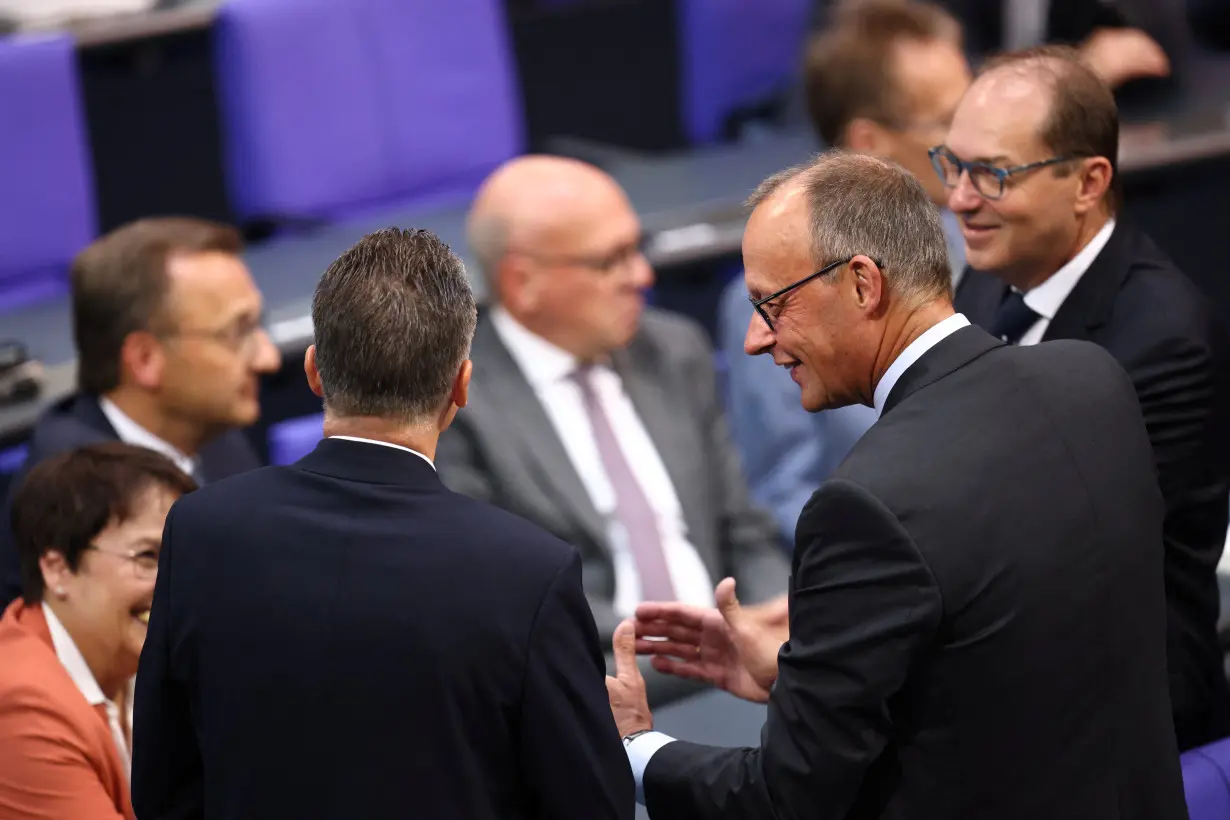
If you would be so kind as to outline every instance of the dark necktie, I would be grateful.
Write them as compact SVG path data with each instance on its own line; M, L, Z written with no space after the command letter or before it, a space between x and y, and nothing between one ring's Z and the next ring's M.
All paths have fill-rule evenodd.
M1023 294L1010 288L1008 293L997 309L991 331L994 336L1010 344L1018 344L1023 335L1042 317L1025 303Z
M613 490L616 503L615 515L625 530L628 547L635 561L641 585L641 599L649 601L670 601L676 598L668 569L655 511L636 478L615 434L609 419L597 396L591 366L582 366L572 376L579 387L602 463Z

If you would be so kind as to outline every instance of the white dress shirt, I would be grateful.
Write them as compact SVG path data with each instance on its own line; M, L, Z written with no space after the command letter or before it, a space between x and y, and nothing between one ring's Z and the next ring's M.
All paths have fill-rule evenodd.
M104 705L108 721L126 777L131 777L131 753L121 720L120 707L105 696L79 649L66 629L50 607L41 605L57 656L73 681L91 706ZM133 688L130 681L124 697L129 726L131 726L132 694Z
M1045 281L1024 294L1024 303L1041 317L1022 336L1018 343L1023 346L1036 344L1041 341L1054 317L1066 299L1107 244L1115 227L1115 220L1111 218L1076 255Z
M147 430L122 411L119 407L106 397L99 398L100 408L122 442L156 451L168 457L181 471L194 477L201 466L199 458L188 456L177 448Z
M622 618L631 616L642 599L638 570L623 527L616 515L616 497L601 459L579 385L572 378L580 364L576 357L529 331L504 310L497 308L491 314L492 325L539 399L591 501L605 523L613 561L615 581L614 609ZM679 601L702 606L713 606L713 582L695 547L688 540L682 509L666 467L627 394L618 373L606 365L595 365L592 374L594 389L638 484L654 509L672 585Z
M970 324L964 315L957 313L941 321L926 331L905 348L884 373L874 390L874 405L877 413L882 412L886 401L893 388L907 369L945 338ZM651 757L661 748L674 740L671 736L658 732L649 732L637 737L625 747L636 785L636 795L639 803L644 804L643 777Z
M335 435L328 438L371 444L382 446L400 450L410 453L420 458L425 461L435 470L434 462L424 454L410 448L390 442L359 437L339 435Z

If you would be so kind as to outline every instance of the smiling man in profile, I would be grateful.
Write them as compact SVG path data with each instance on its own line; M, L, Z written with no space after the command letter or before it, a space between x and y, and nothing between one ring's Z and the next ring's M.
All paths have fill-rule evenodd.
M649 815L664 818L851 818L1161 820L1184 816L1184 796L1167 696L1161 542L1162 510L1148 441L1131 383L1106 351L1085 342L1059 342L1027 349L1002 344L952 310L948 262L938 215L919 182L899 167L871 157L832 153L768 179L754 195L743 246L747 286L758 314L749 323L745 348L790 368L809 411L856 403L873 406L881 417L804 508L797 529L789 607L789 636L773 664L772 634L750 642L721 617L681 603L644 606L615 633L617 675L607 681L612 708ZM709 681L769 704L759 748L717 750L654 733L636 661L637 650L655 657L657 669Z

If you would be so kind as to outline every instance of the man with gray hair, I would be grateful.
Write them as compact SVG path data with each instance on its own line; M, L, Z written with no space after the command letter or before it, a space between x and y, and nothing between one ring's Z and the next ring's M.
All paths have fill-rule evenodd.
M787 631L777 634L734 604L717 611L676 604L645 605L615 633L617 676L607 681L611 703L645 804L654 817L1015 819L1150 820L1186 816L1167 690L1161 540L1163 510L1141 414L1129 378L1108 354L1089 342L1061 341L1026 348L1004 345L953 311L941 224L920 183L901 168L871 157L833 153L769 179L756 193L743 245L747 286L758 315L749 325L745 348L789 368L809 411L855 403L873 406L881 417L804 508L797 531ZM715 749L675 740L654 731L635 662L639 650L660 670L713 682L737 695L768 703L759 749Z
M297 464L260 470L214 484L172 509L164 531L159 579L137 682L132 797L139 816L369 818L403 816L486 818L632 818L633 785L603 693L604 660L581 584L581 562L576 550L520 519L444 488L433 467L438 436L467 401L476 306L461 261L430 232L390 229L366 236L334 262L319 281L311 308L316 339L303 364L310 387L325 400L324 440Z

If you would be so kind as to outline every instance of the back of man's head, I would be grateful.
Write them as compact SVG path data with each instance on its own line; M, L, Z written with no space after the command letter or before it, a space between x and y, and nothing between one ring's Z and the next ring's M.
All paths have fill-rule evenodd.
M327 412L334 418L369 417L410 424L433 418L445 409L462 365L467 361L477 318L476 304L462 261L431 231L388 228L364 237L334 261L319 281L312 303L316 365Z
M121 351L128 334L143 331L158 332L169 329L172 320L166 309L171 286L167 270L169 260L173 255L215 252L238 256L242 249L242 238L233 228L204 220L185 218L149 218L124 225L99 238L78 254L71 268L71 280L74 336L79 357L78 386L84 392L100 395L115 389L121 383Z

